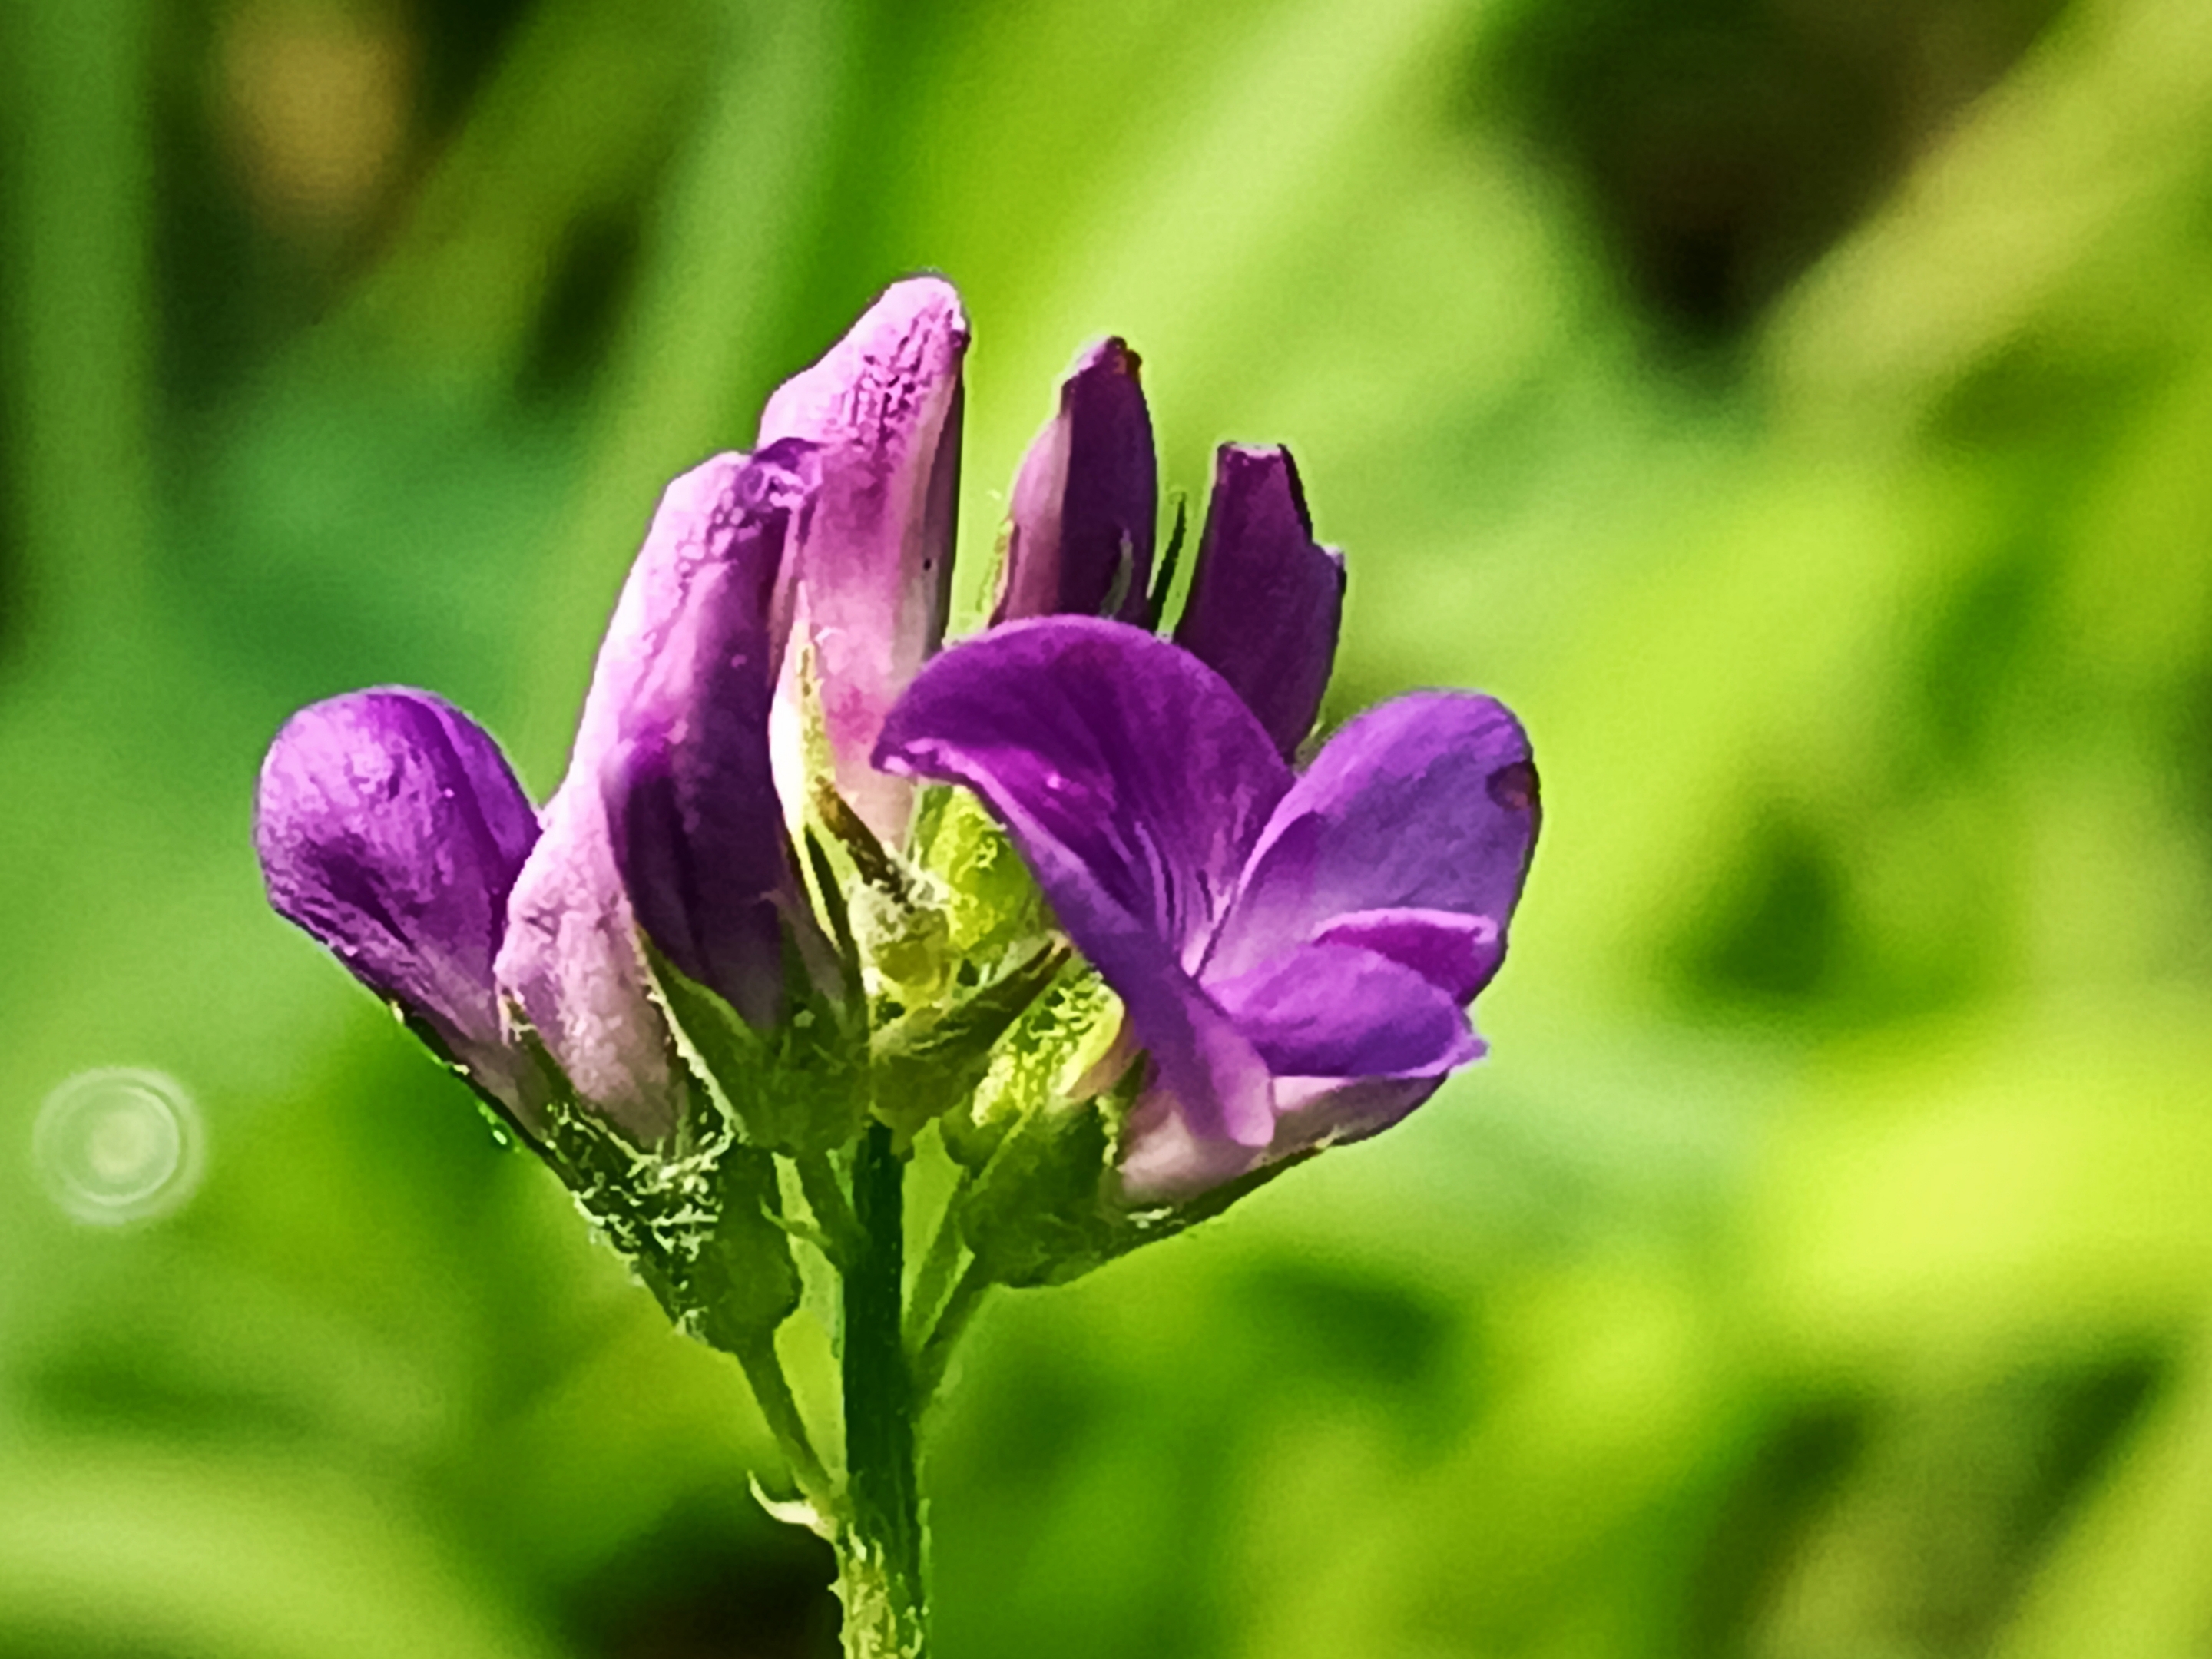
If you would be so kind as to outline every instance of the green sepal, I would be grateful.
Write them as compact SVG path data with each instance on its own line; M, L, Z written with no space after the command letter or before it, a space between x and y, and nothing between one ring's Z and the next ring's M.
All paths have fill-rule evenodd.
M1075 1092L1088 1073L1106 1059L1123 1024L1119 1001L1089 966L1071 959L1042 994L1033 999L990 1052L983 1073L964 1109L945 1113L939 1126L946 1148L957 1164L972 1171L982 1171L1013 1127Z
M1121 1224L1108 1203L1106 1187L1112 1177L1113 1133L1104 1106L1097 1098L1030 1114L1005 1134L993 1158L960 1199L958 1222L978 1271L994 1283L1017 1287L1065 1283L1119 1254Z
M1042 935L1051 926L1042 896L1029 870L1003 832L974 796L965 791L939 788L928 792L917 825L915 842L922 866L942 883L949 946L959 957L986 961Z
M961 1202L960 1225L978 1270L992 1282L1015 1288L1066 1284L1137 1249L1167 1239L1218 1214L1310 1155L1302 1152L1251 1171L1182 1204L1131 1209L1118 1197L1118 1109L1108 1097L1095 1098L1030 1116L1012 1131Z
M846 1000L857 1005L864 997L864 982L860 952L845 896L828 850L816 830L809 825L805 831L805 856L804 872L817 915L826 919L837 959Z
M903 1008L942 1000L952 983L953 952L940 883L886 848L826 779L817 778L809 798L813 819L842 852L856 878L844 897L850 932L884 994Z
M722 1158L719 1170L720 1216L705 1249L696 1257L684 1287L690 1316L678 1317L678 1323L714 1346L732 1352L750 1336L774 1330L799 1307L803 1287L780 1218L781 1201L775 1160L770 1154L745 1146L732 1146Z
M851 1142L867 1117L870 1082L865 1032L847 1006L820 994L793 951L787 951L786 988L789 1009L780 1026L769 1032L755 1031L717 993L682 974L640 929L635 938L649 973L649 993L668 1019L682 1058L749 1146L798 1157L823 1152Z
M580 1098L560 1065L517 1008L507 1011L514 1041L536 1069L545 1097L544 1121L532 1143L571 1192L579 1207L653 1294L678 1328L726 1350L776 1328L799 1305L801 1282L779 1219L781 1200L772 1158L739 1143L733 1121L705 1090L688 1079L676 1131L654 1146L641 1147Z
M853 921L869 965L874 969L885 997L904 1008L941 1000L951 988L954 957L945 910L916 884L911 884L896 894L867 884L853 895Z
M1175 519L1147 599L1144 624L1149 630L1158 631L1164 622L1186 538L1188 526L1188 499L1179 489L1170 497Z
M955 618L952 634L978 633L987 627L1001 599L1012 553L1013 526L1011 515L1000 522L981 569L981 579L975 589L975 608L963 617Z
M1134 550L1133 539L1125 534L1120 541L1115 568L1107 592L1095 615L1109 619L1117 618L1133 589L1134 574Z
M957 1222L978 1272L993 1283L1017 1288L1065 1284L1139 1248L1173 1237L1218 1215L1311 1154L1310 1150L1262 1166L1178 1204L1133 1207L1121 1196L1119 1168L1127 1117L1147 1068L1139 1059L1111 1090L1079 1102L1059 1101L1024 1115L1005 1133L988 1163L957 1200Z
M873 1034L875 1115L904 1137L911 1137L927 1122L970 1095L987 1077L998 1042L1060 974L1070 957L1065 945L1047 945L972 994L948 1006L921 1009L902 1015Z

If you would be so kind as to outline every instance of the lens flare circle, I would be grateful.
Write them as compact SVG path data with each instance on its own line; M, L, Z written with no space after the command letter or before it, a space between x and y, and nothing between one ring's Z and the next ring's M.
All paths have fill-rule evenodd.
M175 1209L197 1187L204 1155L198 1113L183 1086L164 1073L140 1068L105 1068L77 1074L56 1088L41 1106L33 1131L33 1152L39 1176L56 1204L77 1220L110 1226L148 1219Z

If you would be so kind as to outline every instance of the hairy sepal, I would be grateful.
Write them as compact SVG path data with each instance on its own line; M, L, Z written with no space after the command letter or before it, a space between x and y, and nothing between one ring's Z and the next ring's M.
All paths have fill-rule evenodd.
M544 1125L532 1143L570 1191L581 1211L649 1290L680 1330L730 1352L772 1332L799 1306L801 1283L780 1217L781 1201L772 1157L741 1142L733 1122L705 1089L691 1086L676 1131L663 1143L641 1147L579 1097L557 1061L516 1006L506 1010L513 1039L534 1066L545 1101Z
M776 1030L763 1032L750 1027L718 994L684 975L640 932L638 946L650 974L649 993L667 1018L681 1056L702 1090L748 1146L793 1157L811 1157L849 1144L866 1121L871 1101L866 1033L849 1008L819 994L793 950L786 950L787 1015Z
M1032 876L1003 832L969 792L936 786L926 794L915 835L921 864L942 884L949 946L962 958L985 962L1023 948L1051 928L1050 917Z
M942 1006L903 1013L876 1031L872 1041L877 1116L906 1138L972 1093L989 1073L997 1045L1060 972L1069 957L1065 945L1046 945L970 994Z
M1078 1087L1113 1048L1122 1026L1120 1002L1089 966L1070 958L1002 1034L965 1104L940 1119L942 1138L951 1158L971 1172L981 1173L1015 1126L1083 1092Z

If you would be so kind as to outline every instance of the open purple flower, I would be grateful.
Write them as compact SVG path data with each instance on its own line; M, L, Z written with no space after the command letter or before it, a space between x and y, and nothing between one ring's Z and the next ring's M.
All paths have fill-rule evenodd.
M876 761L887 769L966 785L981 798L1022 852L1070 938L1118 994L1152 1066L1122 1148L1124 1192L1134 1200L1185 1197L1297 1151L1375 1133L1419 1105L1445 1076L1484 1052L1462 1010L1497 971L1536 832L1535 780L1526 737L1502 704L1468 692L1419 693L1371 710L1334 735L1303 777L1294 777L1274 738L1227 682L1188 652L1114 621L1060 617L1012 624L950 649L924 670L885 724Z
M819 362L781 385L763 412L758 442L800 438L820 447L820 497L794 551L799 630L809 647L840 792L879 838L896 845L905 839L912 787L874 770L867 762L884 714L944 638L955 532L963 404L962 368L969 332L956 290L941 278L922 276L892 285Z
M750 1023L766 1027L782 1013L784 934L812 927L796 884L769 758L769 710L785 646L775 600L787 546L800 532L814 489L815 455L808 445L787 441L751 456L721 454L675 480L665 493L600 650L566 778L545 810L544 834L516 881L496 974L582 1098L646 1144L672 1130L681 1103L665 1022L650 997L636 940L639 926L680 970L714 989Z
M394 688L349 693L301 709L279 732L261 768L255 815L255 840L271 905L326 946L371 990L401 1006L487 1092L526 1121L537 1109L525 1073L503 1038L491 970L503 937L508 896L538 835L538 818L495 741L456 709L425 692Z

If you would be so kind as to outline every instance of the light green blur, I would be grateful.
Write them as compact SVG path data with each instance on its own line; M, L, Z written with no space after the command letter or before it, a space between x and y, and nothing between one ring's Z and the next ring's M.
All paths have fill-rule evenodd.
M0 1658L531 1659L828 1652L827 1555L754 1505L745 1477L788 1490L733 1366L674 1335L557 1190L334 964L264 908L248 837L254 769L290 708L373 682L434 687L499 733L540 798L556 783L599 630L662 482L712 449L745 447L761 401L894 276L927 265L960 283L973 319L963 509L971 606L1016 460L1079 346L1110 331L1141 351L1169 482L1200 502L1216 441L1287 441L1351 585L1332 718L1421 684L1494 690L1533 732L1548 813L1510 963L1476 1012L1494 1053L1398 1131L1292 1173L1218 1223L1078 1284L990 1306L930 1441L941 1650L951 1659L2180 1659L2212 1638L2212 27L2188 0L2075 0L1982 97L1945 105L1838 240L1720 343L1684 344L1639 301L1601 221L1514 99L1535 0L916 6L537 0L461 84L428 6L369 0L27 0L0 9ZM76 1073L149 1066L190 1092L206 1143L199 1189L167 1218L92 1227L51 1197L31 1153L40 1102ZM825 1341L793 1336L804 1387L827 1385ZM1690 9L1618 0L1589 25Z

